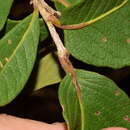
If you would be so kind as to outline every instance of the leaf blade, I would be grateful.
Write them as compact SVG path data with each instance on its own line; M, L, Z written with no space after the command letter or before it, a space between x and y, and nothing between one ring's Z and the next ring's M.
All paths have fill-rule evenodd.
M55 84L60 82L62 78L61 71L59 64L58 59L57 60L54 53L50 53L48 54L42 58L40 59L38 67L37 77L35 87L34 86L35 90L36 90L40 89L49 85Z
M114 82L109 79L105 77L95 73L82 70L77 70L77 75L78 81L80 85L81 90L82 102L82 108L79 104L74 85L72 84L71 77L68 75L64 78L60 85L59 92L59 97L61 105L63 108L63 115L66 121L69 130L91 130L89 129L97 130L109 127L116 126L124 127L129 129L130 127L129 120L128 120L124 118L126 117L129 119L130 115L129 109L130 105L130 102L128 96L120 89L114 84Z
M2 0L0 0L1 5L0 6L0 31L2 29L5 23L10 10L13 2L13 0L6 0L6 2L5 2Z
M130 2L128 2L125 6L120 9L112 14L93 24L85 28L78 30L65 31L65 42L66 46L72 55L78 59L86 63L91 64L97 66L109 67L114 68L122 68L122 67L130 65L130 63L128 59L129 57L129 42L130 32L129 30L130 26L129 19L130 15L129 14L130 10L129 5L130 7ZM78 39L78 38L80 34L80 39Z
M81 24L83 25L81 26L86 26L91 24L99 20L108 15L117 10L123 6L129 1L127 0L118 0L115 2L114 0L112 1L110 0L106 2L107 1L101 0L95 0L91 1L87 0L88 1L84 0L82 1L78 4L75 5L70 8L68 8L62 11L61 14L62 14L60 20L61 20L61 24L64 26L66 25L77 26Z
M30 16L24 20L19 24L3 38L0 42L0 60L3 65L4 66L0 68L0 98L1 98L0 102L0 106L2 106L8 103L14 99L20 92L23 88L31 72L32 68L34 64L35 59L37 50L39 35L39 28L38 17L38 13L39 12L35 11L32 16Z
M39 19L40 27L40 40L41 42L45 40L47 38L49 34L44 22L42 19ZM12 28L13 30L13 26L14 28L19 22L20 24L20 20L17 21L15 20L8 19L5 27L5 33L9 32Z

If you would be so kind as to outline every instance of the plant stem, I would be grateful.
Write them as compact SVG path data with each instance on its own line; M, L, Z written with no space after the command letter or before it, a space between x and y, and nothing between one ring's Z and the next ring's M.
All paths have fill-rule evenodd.
M74 85L76 88L77 95L79 99L81 99L80 90L80 86L77 80L77 78L76 73L72 64L69 59L69 53L65 47L64 46L54 26L50 20L50 18L55 20L58 18L53 14L58 12L54 10L50 7L47 4L44 0L34 0L33 3L35 8L39 8L38 9L40 13L47 25L53 40L57 48L58 54L58 56L60 63L62 67L65 71L65 72L70 74L72 78L72 81Z

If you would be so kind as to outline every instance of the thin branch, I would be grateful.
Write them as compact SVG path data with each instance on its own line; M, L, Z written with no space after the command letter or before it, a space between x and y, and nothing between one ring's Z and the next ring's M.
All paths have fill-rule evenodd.
M58 12L53 10L49 7L48 7L47 3L43 0L35 0L33 1L34 7L37 7L40 13L47 25L53 40L54 40L54 42L57 48L58 53L58 57L61 65L65 71L66 72L70 74L72 78L72 81L75 87L76 87L77 93L78 98L81 99L80 90L80 85L78 83L76 73L72 64L69 59L69 54L67 50L64 46L54 26L50 20L50 17L52 17L52 19L55 19L55 16L51 14L57 13Z

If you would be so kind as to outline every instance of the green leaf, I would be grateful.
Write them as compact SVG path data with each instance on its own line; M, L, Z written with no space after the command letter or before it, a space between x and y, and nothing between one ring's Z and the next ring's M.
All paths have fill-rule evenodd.
M130 46L130 24L129 20L130 16L130 0L124 7L118 10L110 15L95 23L82 29L65 31L65 42L66 46L72 55L78 59L86 63L95 65L96 66L105 66L115 68L119 68L130 65L130 52L129 54Z
M129 0L106 0L108 1L102 0L81 0L83 1L79 2L73 6L62 11L61 12L61 19L60 17L61 22L63 25L74 24L86 23L87 25L99 20L100 19L103 17L104 17L110 14L116 10L117 10L125 4Z
M60 0L52 0L55 4L56 8L61 12L68 8L69 7L66 7L62 4L58 1ZM71 7L79 4L83 1L85 0L74 0L76 1L72 0L63 0L66 1L71 4Z
M5 0L7 1L0 0L0 31L2 29L6 21L8 15L13 2L13 0Z
M45 24L43 20L44 19L39 19L40 27L40 41L42 41L46 39L48 37L49 33Z
M85 0L75 0L74 2L73 0L63 0L63 1L65 1L71 4L71 6L73 6L79 3L80 3ZM56 4L59 3L59 6L61 6L64 5L59 2L60 0L51 0L56 3ZM62 1L62 0L61 0Z
M9 33L8 32L12 30L10 29L12 29L18 24L22 21L20 20L15 20L7 19L7 21L5 27L5 33Z
M0 106L1 106L5 105L13 100L20 92L23 88L31 72L35 61L37 50L38 43L39 39L39 29L40 31L38 17L38 12L34 12L33 15L32 15L28 17L13 28L10 32L6 34L4 38L0 40Z
M44 22L42 19L39 19L40 27L40 41L41 41L45 40L48 36L49 34ZM20 21L19 19L18 21L14 20L8 19L5 27L5 33L9 32L12 28L13 29L14 26L15 28L15 24L16 25L21 22Z
M107 78L106 77L93 72L90 72L81 70L77 70L77 78L80 85L81 93L81 101L79 106L79 101L76 95L76 91L74 86L72 83L70 75L67 75L63 80L60 85L59 91L59 95L60 103L63 109L63 115L66 122L68 126L68 130L100 130L104 128L115 126L124 127L130 129L130 109L129 111L130 105L130 101L127 95L119 88L116 85L113 81Z
M36 81L35 90L37 90L46 86L51 85L57 83L59 83L60 82L62 78L61 73L61 69L59 65L58 58L57 60L54 54L54 53L50 53L48 54L44 57L41 59L40 60L38 68L37 77Z

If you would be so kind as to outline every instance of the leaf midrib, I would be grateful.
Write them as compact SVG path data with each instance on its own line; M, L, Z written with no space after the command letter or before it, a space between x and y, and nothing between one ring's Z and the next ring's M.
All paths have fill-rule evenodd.
M100 15L96 17L85 22L85 20L81 21L83 22L72 24L64 24L64 21L61 26L57 25L57 26L62 28L63 25L65 29L69 28L70 29L76 28L74 29L79 28L77 29L82 28L89 25L94 23L98 21L107 16L116 11L125 5L128 1L129 0L124 0L122 3L116 6L109 10L104 13L103 13ZM68 10L72 8L70 8L67 10L63 11L63 12L70 11ZM75 26L73 28L70 26Z
M105 13L104 13L101 15L93 19L88 21L89 22L85 22L90 24L94 23L99 20L109 15L117 10L125 5L128 1L129 0L124 0L121 4L113 8Z
M34 10L33 15L31 19L31 22L29 24L27 29L19 43L15 50L13 52L9 59L9 62L6 63L0 73L0 78L2 73L3 73L7 66L13 58L17 51L20 47L22 44L24 40L25 38L26 40L26 36L30 30L31 27L34 21L35 20L33 20L37 13L37 11L35 11Z

